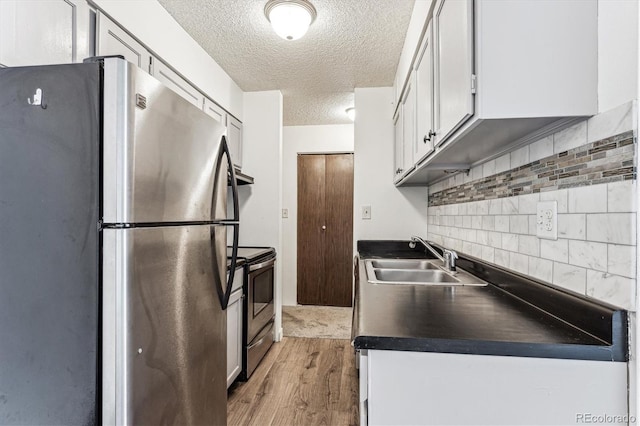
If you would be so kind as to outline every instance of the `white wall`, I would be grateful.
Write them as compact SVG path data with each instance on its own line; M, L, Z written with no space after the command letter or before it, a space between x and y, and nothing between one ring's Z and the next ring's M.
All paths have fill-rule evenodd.
M426 235L427 187L396 188L393 182L394 152L393 146L394 132L392 120L393 106L393 88L355 88L355 107L357 114L354 126L354 247L358 239L408 239L413 235ZM364 220L360 218L361 206L371 206L371 220Z
M139 40L164 61L169 64L207 95L243 122L243 92L229 76L205 51L174 19L156 0L92 0L92 2Z
M598 94L599 100L598 111L603 112L636 98L638 93L638 70L639 42L638 35L639 5L638 1L622 0L598 0Z
M265 246L274 247L280 257L282 252L280 210L282 203L282 127L283 103L281 91L265 91L263 92L248 92L244 94L243 155L243 172L254 177L256 183L239 187L240 207L240 226L239 241L241 246ZM276 330L279 338L281 334L282 269L282 261L276 262L276 283L275 290Z
M283 290L283 305L297 305L297 153L306 153L354 152L354 124L345 125L287 126L283 128L283 185L282 189L283 199L282 209L288 209L288 218L282 218L282 253L281 258Z

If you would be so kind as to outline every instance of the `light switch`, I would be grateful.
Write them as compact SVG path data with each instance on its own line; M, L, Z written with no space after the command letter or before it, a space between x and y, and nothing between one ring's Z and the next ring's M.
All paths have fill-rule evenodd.
M537 206L536 227L536 235L540 238L545 239L558 240L557 231L557 201L546 201L544 202L538 202Z
M362 206L362 213L361 215L362 219L366 220L370 220L371 218L371 206Z
M282 208L282 218L288 218L288 209L284 208L283 210Z

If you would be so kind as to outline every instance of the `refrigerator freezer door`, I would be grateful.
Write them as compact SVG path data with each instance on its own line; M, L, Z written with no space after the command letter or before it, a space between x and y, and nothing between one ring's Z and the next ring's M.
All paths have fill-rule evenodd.
M98 369L99 209L98 185L99 181L100 69L97 63L0 69L0 424L96 424L99 413L96 390Z
M216 258L218 234L225 226L195 225L189 226L158 227L104 230L103 285L103 420L104 425L154 424L226 424L226 316L220 306L214 285L220 286L220 274L227 275L211 260Z
M213 202L217 160L222 154L222 136L226 130L223 126L155 79L124 60L109 58L104 61L104 212L105 224L144 223L205 222L226 219L226 206L218 206Z

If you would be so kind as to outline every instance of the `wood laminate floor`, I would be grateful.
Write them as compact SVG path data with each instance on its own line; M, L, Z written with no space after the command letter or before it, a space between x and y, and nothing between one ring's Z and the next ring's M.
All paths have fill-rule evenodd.
M228 425L357 425L359 420L358 407L358 380L354 354L349 340L284 337L282 341L274 344L248 382L244 383L237 382L230 387L228 397Z

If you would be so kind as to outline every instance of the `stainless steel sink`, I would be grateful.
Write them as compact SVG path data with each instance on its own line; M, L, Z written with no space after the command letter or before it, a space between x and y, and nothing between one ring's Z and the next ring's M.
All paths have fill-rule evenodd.
M458 268L458 272L449 272L444 269L441 261L435 259L431 260L419 259L371 259L365 261L365 266L368 282L373 284L394 285L394 284L405 285L440 286L486 286L487 283L468 273Z
M401 283L405 282L418 283L432 283L436 284L443 283L459 283L459 280L441 270L414 270L374 269L374 273L377 280L392 283Z
M417 270L437 270L441 269L433 262L439 262L436 260L432 261L428 260L414 259L380 259L376 260L371 260L371 263L374 268L404 269Z

